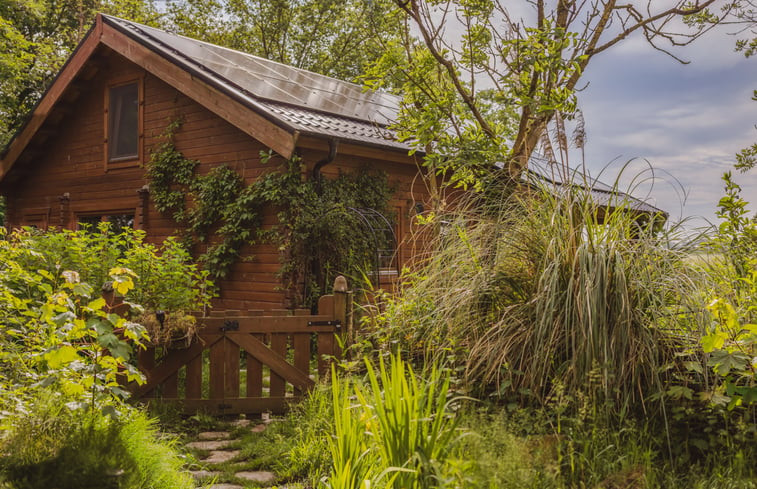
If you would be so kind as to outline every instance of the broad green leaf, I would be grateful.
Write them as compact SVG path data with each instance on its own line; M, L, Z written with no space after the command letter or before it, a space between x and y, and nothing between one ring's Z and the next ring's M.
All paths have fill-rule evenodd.
M688 387L682 386L671 386L667 391L668 396L674 399L678 399L685 398L690 400L693 399L693 395L694 391Z
M747 365L750 360L747 356L739 352L728 352L724 350L718 350L713 352L708 361L708 366L714 367L717 373L723 376L727 375L732 370L743 370Z
M703 349L705 353L710 353L717 349L721 349L723 346L727 337L726 335L720 332L716 332L702 337L700 341Z
M121 340L115 335L111 333L106 333L98 337L98 343L104 348L108 349L111 355L117 358L128 359L131 354L131 349L127 343Z
M692 361L686 361L688 362L684 362L684 366L687 370L699 373L703 373L703 370L702 365L700 362Z
M90 302L87 306L89 308L94 310L98 310L101 309L106 306L106 302L104 298L100 297L100 298L94 300Z
M37 269L37 273L48 280L53 281L54 281L54 278L52 274L48 271L43 269L39 269L38 271Z
M66 382L61 384L61 389L64 394L71 397L77 397L82 395L85 391L85 387L83 384L71 382Z
M62 346L46 353L44 357L48 365L52 369L58 369L65 365L78 359L78 354L76 349L69 345L62 345Z
M714 393L713 393L710 399L711 399L712 403L721 406L726 406L731 400L731 398L722 394L716 392Z

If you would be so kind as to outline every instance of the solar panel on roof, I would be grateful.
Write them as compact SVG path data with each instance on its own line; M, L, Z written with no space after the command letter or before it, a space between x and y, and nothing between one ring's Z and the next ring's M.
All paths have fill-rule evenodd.
M385 125L390 124L398 109L398 98L387 93L364 90L361 86L279 63L245 53L195 40L113 17L107 16L109 20L161 44L167 49L207 71L214 73L258 98L283 103L306 107L310 109Z

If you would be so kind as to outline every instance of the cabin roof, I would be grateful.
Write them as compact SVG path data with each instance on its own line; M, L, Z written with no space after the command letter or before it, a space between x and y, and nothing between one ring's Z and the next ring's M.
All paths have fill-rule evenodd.
M233 96L279 125L307 135L332 137L347 141L399 149L410 149L407 145L397 142L392 132L386 129L396 115L399 105L399 98L388 93L368 90L359 85L286 65L242 52L174 34L108 15L101 15L104 22L228 94Z
M531 157L527 173L523 178L527 181L539 182L551 187L556 194L572 189L581 189L589 192L591 201L599 207L610 208L624 208L640 213L660 215L666 220L668 216L667 212L633 196L629 193L623 192L600 181L579 170L570 168L557 168L542 157L536 155Z

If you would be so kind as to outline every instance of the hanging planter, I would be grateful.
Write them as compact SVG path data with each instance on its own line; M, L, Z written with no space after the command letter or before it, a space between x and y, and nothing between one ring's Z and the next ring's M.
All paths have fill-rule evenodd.
M160 347L170 349L181 349L188 348L198 336L198 326L196 317L183 311L175 311L171 312L159 311L146 311L135 320L146 328L152 343L156 347Z

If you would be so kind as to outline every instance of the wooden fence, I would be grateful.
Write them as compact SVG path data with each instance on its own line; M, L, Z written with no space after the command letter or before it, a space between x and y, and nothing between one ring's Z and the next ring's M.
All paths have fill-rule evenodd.
M198 337L188 348L163 352L151 347L139 353L139 366L146 375L148 381L134 390L135 397L140 400L159 399L164 402L179 404L185 413L192 414L201 411L214 414L281 412L313 386L317 377L328 374L330 362L340 355L337 336L347 333L350 316L351 298L344 277L337 277L333 295L320 297L317 316L305 311L228 311L202 318Z

